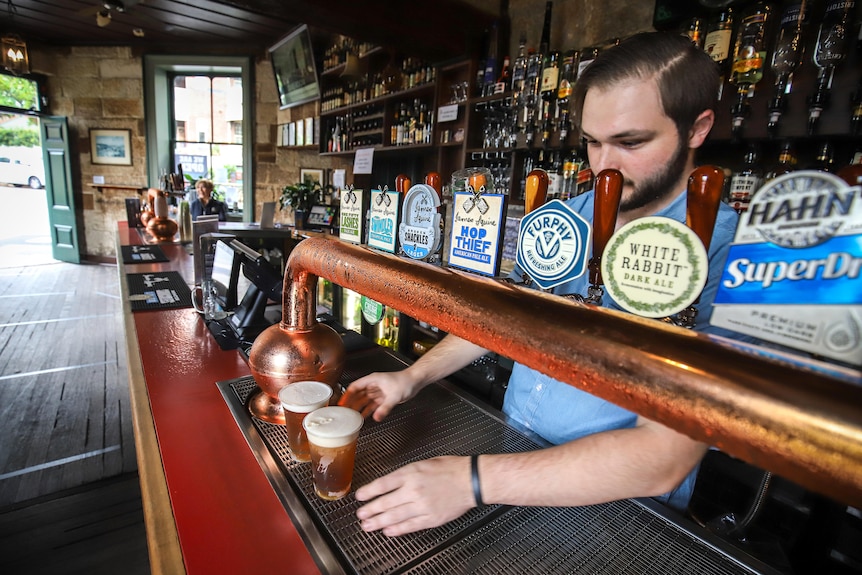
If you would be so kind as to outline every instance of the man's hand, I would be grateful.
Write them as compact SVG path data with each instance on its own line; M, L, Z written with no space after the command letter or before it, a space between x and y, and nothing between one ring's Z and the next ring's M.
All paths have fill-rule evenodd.
M405 369L401 371L373 373L351 383L339 401L339 405L349 407L361 413L364 418L372 414L375 421L382 421L392 410L395 406L412 398L421 388L415 385Z
M381 530L384 535L397 536L423 529L439 526L460 516L475 506L470 477L470 459L466 457L445 456L409 464L356 490L355 496L358 501L371 501L357 510L362 529L367 532Z

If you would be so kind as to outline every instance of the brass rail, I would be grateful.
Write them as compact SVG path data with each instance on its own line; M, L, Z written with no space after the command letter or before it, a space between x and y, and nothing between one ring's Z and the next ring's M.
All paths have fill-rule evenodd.
M721 449L727 453L845 503L862 508L862 387L719 345L708 336L610 310L588 306L502 282L384 254L343 242L324 239L307 239L292 251L285 276L283 327L306 329L314 322L314 296L318 277L322 277L514 360Z

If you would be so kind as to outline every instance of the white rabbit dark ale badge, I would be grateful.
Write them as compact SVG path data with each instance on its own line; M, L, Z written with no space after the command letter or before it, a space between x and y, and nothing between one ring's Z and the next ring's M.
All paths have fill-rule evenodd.
M862 186L849 186L840 178L829 173L814 171L800 171L781 176L767 183L754 194L748 211L742 214L720 283L711 320L712 324L814 354L856 365L862 365L862 283L859 278L862 265Z

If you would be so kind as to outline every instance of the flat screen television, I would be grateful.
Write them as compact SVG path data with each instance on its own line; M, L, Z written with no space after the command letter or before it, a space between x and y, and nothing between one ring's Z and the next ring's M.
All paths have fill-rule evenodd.
M320 94L316 68L310 33L307 25L302 25L292 31L269 49L281 110L315 100Z

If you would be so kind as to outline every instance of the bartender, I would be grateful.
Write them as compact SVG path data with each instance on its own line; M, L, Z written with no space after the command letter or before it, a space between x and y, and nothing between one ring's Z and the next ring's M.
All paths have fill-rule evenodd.
M504 398L503 411L515 421L543 437L554 446L532 452L465 457L447 456L412 463L357 489L356 499L364 503L356 513L363 529L394 536L441 525L482 504L549 506L581 506L634 497L653 497L683 512L692 493L698 466L708 446L660 424L516 363ZM597 172L613 167L625 177L616 228L637 218L654 215L686 221L686 180L695 167L695 151L703 144L713 126L719 83L718 71L710 57L684 37L665 33L642 33L602 53L580 76L575 86L574 109L581 133L586 140L590 166ZM380 421L397 405L411 399L424 387L447 376L487 353L483 347L449 335L411 366L399 372L370 374L351 383L340 402ZM719 279L736 224L736 212L721 204L709 250L709 280L700 298L697 330L723 332L707 325ZM593 193L568 200L570 206L592 222ZM586 275L556 289L556 293L587 293L588 279ZM620 309L610 297L604 297L603 306Z
M219 221L227 221L226 208L224 203L211 197L214 187L213 181L206 179L201 179L196 182L195 186L197 198L190 203L190 212L193 220L197 220L200 215L218 215Z

